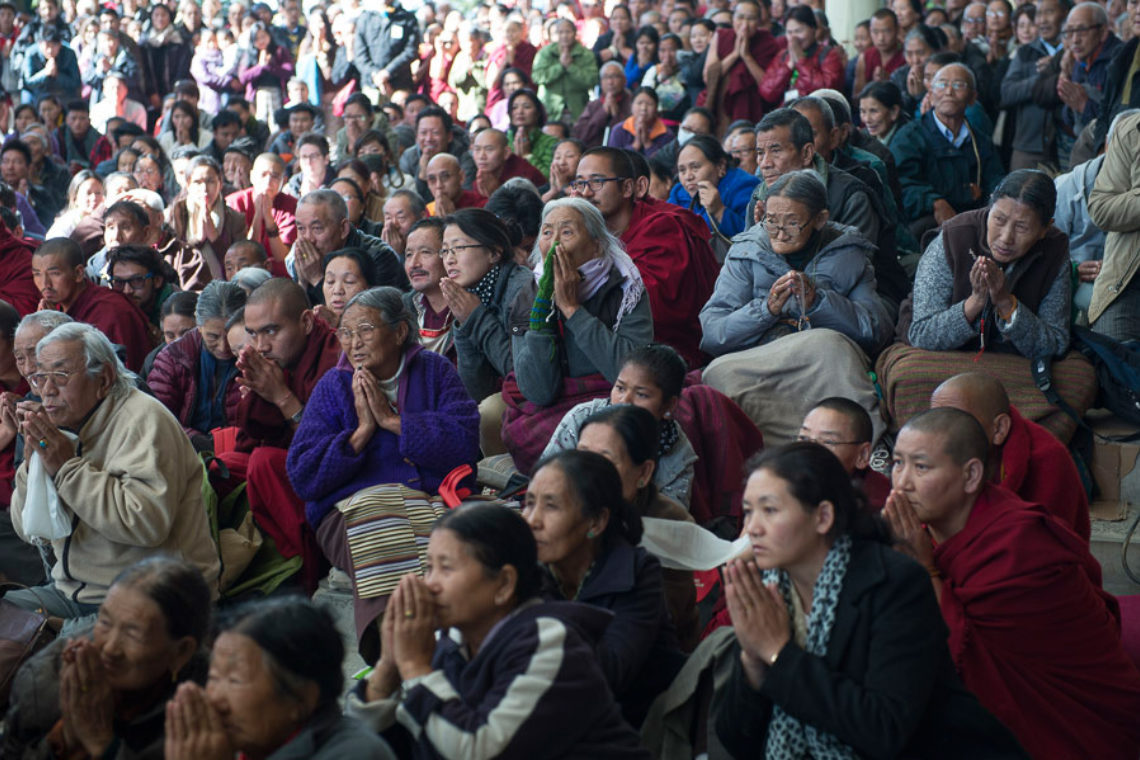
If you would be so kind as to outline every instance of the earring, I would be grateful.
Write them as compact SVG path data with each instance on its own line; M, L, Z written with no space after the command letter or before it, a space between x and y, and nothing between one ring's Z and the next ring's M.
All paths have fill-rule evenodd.
M638 489L639 488L644 488L647 482L643 480L639 480L637 484Z
M587 532L586 537L589 539L593 539L597 536L596 535L595 531L591 529Z

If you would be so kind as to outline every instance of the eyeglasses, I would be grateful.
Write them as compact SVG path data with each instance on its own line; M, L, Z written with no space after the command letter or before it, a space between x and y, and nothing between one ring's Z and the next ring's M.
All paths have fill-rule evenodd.
M347 203L354 201L363 203L363 199L355 195L350 194L346 194L341 196L343 200Z
M786 234L791 237L797 237L808 225L808 223L791 222L781 225L774 218L768 217L763 220L764 227L768 231L770 235L781 234Z
M592 192L596 193L601 191L607 182L618 182L624 178L618 177L593 177L588 179L580 179L569 183L568 185L572 191L580 193L585 191L588 187Z
M365 115L353 115L345 114L342 118L346 121L363 121L369 118Z
M28 381L32 388L39 390L45 387L49 380L53 383L56 388L61 388L67 385L71 378L76 375L81 373L77 371L64 371L58 370L56 371L37 372L28 376Z
M797 441L815 443L823 446L827 448L843 445L860 445L865 442L859 441L841 441L830 439L819 439L801 434L797 436Z
M154 273L148 273L145 275L139 275L127 278L111 277L111 288L117 290L122 290L129 286L133 291L142 288L146 282L154 277Z
M970 89L970 83L961 80L952 82L940 81L934 82L931 87L938 92L943 92L948 89L952 89L956 92L961 92Z
M1006 17L1010 14L1005 11L987 11L986 16L990 18L999 18Z
M1075 27L1067 29L1063 29L1061 33L1062 37L1067 39L1077 35L1083 35L1099 29L1103 27L1103 24L1096 24L1091 26L1085 26Z
M349 344L353 342L354 338L358 336L363 341L368 341L375 334L377 327L369 323L360 323L355 330L346 327L342 327L337 330L337 337L342 343Z
M985 16L966 16L963 20L967 23L985 23Z
M461 251L474 248L483 248L484 246L480 244L469 244L467 245L458 245L447 248L441 248L439 252L441 256L446 257L455 254L457 257Z

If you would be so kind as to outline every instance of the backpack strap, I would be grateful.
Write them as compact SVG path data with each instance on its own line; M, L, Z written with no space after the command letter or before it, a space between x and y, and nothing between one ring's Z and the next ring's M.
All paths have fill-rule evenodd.
M1119 436L1105 436L1093 430L1070 404L1061 397L1052 382L1052 375L1051 370L1052 360L1050 356L1031 360L1030 367L1035 384L1048 401L1076 421L1079 426L1092 434L1095 439L1103 443L1129 443L1140 439L1140 432Z

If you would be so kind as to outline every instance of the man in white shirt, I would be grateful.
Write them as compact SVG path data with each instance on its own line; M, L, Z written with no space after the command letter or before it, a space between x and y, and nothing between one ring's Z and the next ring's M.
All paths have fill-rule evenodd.
M100 132L105 132L106 124L110 118L118 116L136 124L145 131L147 127L147 115L145 107L140 103L128 98L128 84L120 73L113 71L106 75L103 81L103 99L90 109L91 124Z

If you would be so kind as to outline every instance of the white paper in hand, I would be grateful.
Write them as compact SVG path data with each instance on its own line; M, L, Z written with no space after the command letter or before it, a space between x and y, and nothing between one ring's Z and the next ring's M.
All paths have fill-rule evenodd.
M40 455L33 449L28 465L28 472L25 501L22 516L24 534L30 537L48 540L60 540L70 535L72 531L71 512L61 503L52 478L47 473Z
M694 571L707 571L719 567L735 557L749 550L749 538L743 536L731 542L719 538L709 531L693 523L645 517L643 521L644 531L640 545L658 558L663 568Z

